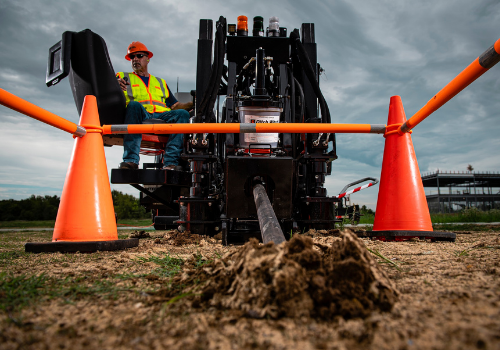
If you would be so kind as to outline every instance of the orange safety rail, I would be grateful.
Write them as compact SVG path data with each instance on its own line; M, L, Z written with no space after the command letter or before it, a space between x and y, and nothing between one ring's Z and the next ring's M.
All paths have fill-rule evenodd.
M397 131L401 135L406 132L408 132L431 114L455 96L492 67L500 61L500 38L493 45L480 56L477 58L466 68L442 89L424 106L409 119L405 123L401 125Z
M67 120L50 112L27 101L0 88L0 104L1 104L18 112L62 130L80 137L86 135L86 130L85 128Z
M333 133L383 133L385 129L385 125L357 124L334 124L312 123L256 123L256 132L259 133Z
M103 135L116 134L146 134L203 133L304 133L376 133L383 134L385 131L385 125L381 124L335 124L313 123L274 123L270 124L264 123L201 123L199 124L140 124L118 125L103 125Z
M190 133L203 133L207 132L232 133L239 133L239 124L199 123L201 124L140 124L118 125L103 125L103 135L112 134L167 134Z

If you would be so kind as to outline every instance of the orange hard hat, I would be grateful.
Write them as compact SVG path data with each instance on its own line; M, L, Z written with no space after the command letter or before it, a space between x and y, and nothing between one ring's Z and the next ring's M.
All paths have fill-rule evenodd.
M148 50L146 46L142 43L138 41L134 41L136 42L132 42L128 47L127 54L124 58L130 61L129 53L130 54L136 52L147 52L148 54L148 58L149 58L153 57L153 53Z

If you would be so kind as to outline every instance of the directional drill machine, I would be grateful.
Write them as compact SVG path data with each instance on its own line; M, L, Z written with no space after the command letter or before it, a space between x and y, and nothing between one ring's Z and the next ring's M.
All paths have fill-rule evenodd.
M353 219L359 219L359 208L355 206L347 207L339 196L328 197L324 185L325 177L331 174L331 163L337 158L335 134L269 133L243 133L237 134L192 133L185 136L180 165L177 170L162 170L162 152L167 135L143 135L143 153L156 154L155 163L144 163L141 170L112 169L111 182L117 184L130 184L141 192L140 203L153 213L155 229L179 228L196 234L211 235L222 233L223 242L243 242L254 236L260 238L271 228L283 232L287 238L291 232L306 231L310 228L330 229L346 215ZM191 123L243 123L247 126L256 123L331 123L330 112L319 85L319 77L322 70L318 62L313 23L308 23L288 34L286 28L280 27L276 17L272 17L264 33L263 17L255 17L251 36L248 30L247 17L239 16L237 24L228 24L223 16L216 23L214 36L212 20L201 20L198 45L196 88L195 110ZM101 124L123 124L125 103L123 94L115 78L104 40L89 30L78 32L65 32L61 41L50 49L47 85L53 85L69 74L70 83L79 113L85 95L91 94L97 97ZM108 135L103 137L105 146L124 144L121 135ZM147 122L162 123L161 119Z

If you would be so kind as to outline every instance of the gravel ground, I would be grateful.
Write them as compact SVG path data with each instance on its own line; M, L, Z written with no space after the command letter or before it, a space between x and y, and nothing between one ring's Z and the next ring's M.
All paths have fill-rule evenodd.
M222 246L219 240L174 232L149 232L143 234L139 247L123 251L86 254L25 254L23 243L50 241L51 232L0 232L0 344L2 349L62 349L66 348L137 349L500 349L500 226L491 226L477 232L457 232L457 242L431 242L416 240L401 242L385 242L354 238L353 243L358 249L353 253L339 253L353 233L311 231L304 235L313 243L301 250L296 245L283 247L245 246ZM386 289L394 298L394 302L380 308L373 296L381 294L362 285ZM328 313L318 311L325 298L320 286L326 286L337 303L328 304ZM357 305L370 306L366 312L341 312L341 305ZM253 304L252 292L261 297L260 309ZM364 262L353 270L349 270L349 262ZM279 277L287 272L285 287L281 287ZM223 276L230 283L236 281L233 289L221 282ZM355 274L369 266L370 274ZM218 285L217 290L209 290L208 285ZM286 294L276 293L278 286Z

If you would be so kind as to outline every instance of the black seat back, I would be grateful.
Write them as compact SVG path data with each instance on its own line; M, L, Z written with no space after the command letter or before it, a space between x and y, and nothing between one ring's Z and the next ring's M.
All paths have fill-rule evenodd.
M101 125L106 124L123 124L126 106L124 94L119 85L115 76L115 72L109 57L105 41L101 37L88 29L86 30L73 34L71 56L71 69L69 74L70 84L74 98L79 113L80 115L83 102L85 96L90 94L96 96L98 106Z
M63 40L50 49L49 64L47 78L47 85L51 86L57 83L68 74L75 103L79 114L81 114L84 99L86 95L94 95L97 101L101 125L106 124L123 124L126 110L125 97L117 81L113 67L109 57L107 47L103 37L87 29L80 32L64 32ZM62 72L58 71L50 76L50 72L58 70L52 67L69 67L69 72ZM61 58L61 64L54 63L53 57ZM55 57L53 51L63 53Z

